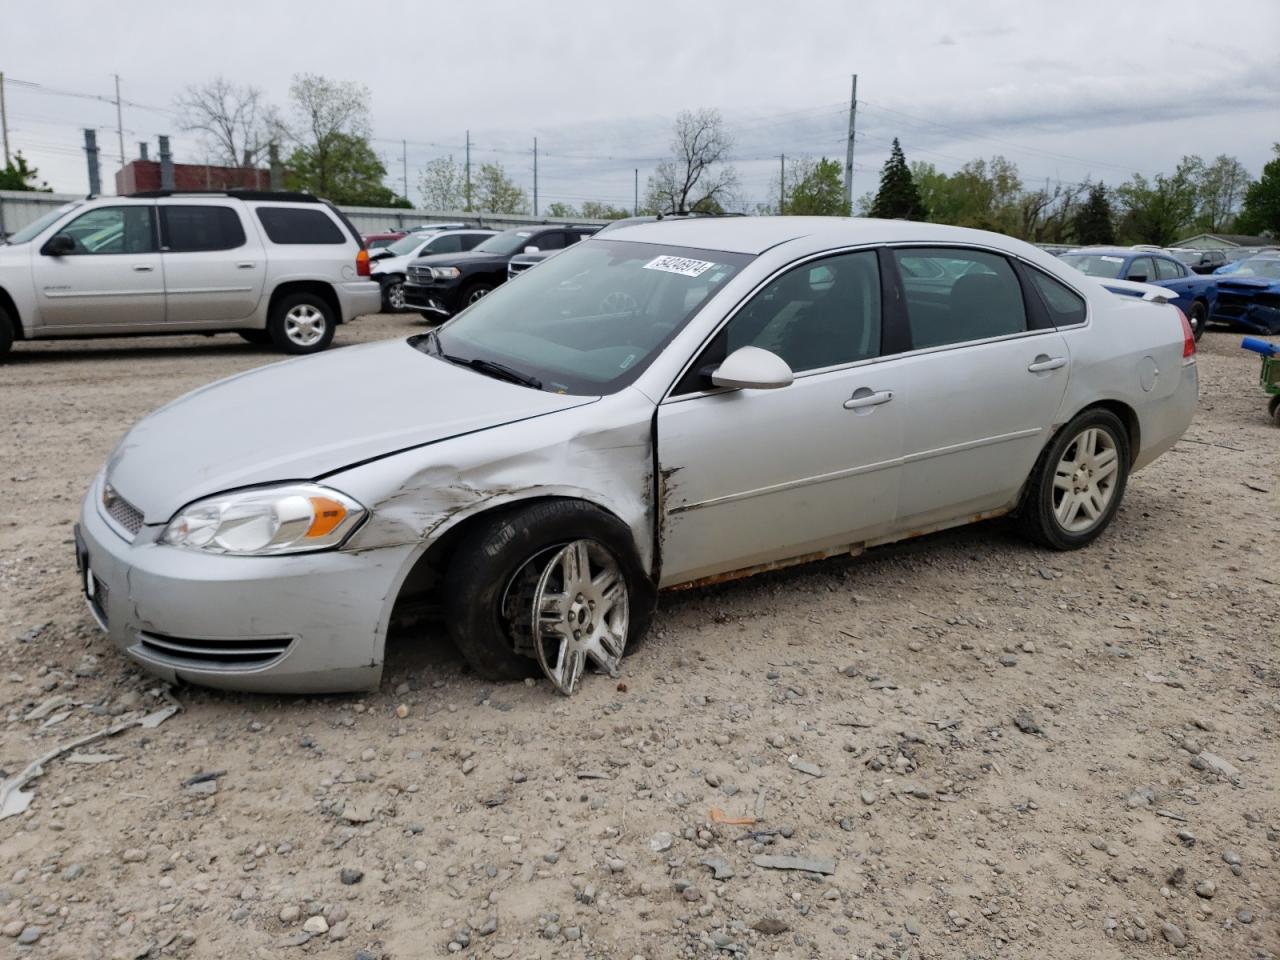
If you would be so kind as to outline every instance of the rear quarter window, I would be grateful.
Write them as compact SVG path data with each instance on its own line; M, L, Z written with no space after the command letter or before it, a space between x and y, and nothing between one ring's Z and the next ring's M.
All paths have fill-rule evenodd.
M1030 269L1029 273L1033 284L1042 299L1050 320L1054 326L1067 326L1084 323L1086 316L1086 305L1084 299L1061 282L1036 269Z
M344 244L346 239L341 229L326 213L319 209L303 209L284 207L257 207L256 214L268 238L273 244L288 245L307 245Z

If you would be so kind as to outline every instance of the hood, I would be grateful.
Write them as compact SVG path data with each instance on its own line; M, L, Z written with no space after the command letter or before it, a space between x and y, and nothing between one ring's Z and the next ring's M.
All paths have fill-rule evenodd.
M1265 277L1228 275L1217 279L1217 285L1221 288L1228 288L1243 291L1256 291L1265 290L1273 286L1280 286L1280 281Z
M402 339L342 349L262 367L199 389L150 414L127 433L108 461L107 479L120 495L142 512L148 524L166 523L177 509L196 499L232 489L266 483L317 478L350 465L409 448L593 402L595 398L542 392L488 377L420 352Z

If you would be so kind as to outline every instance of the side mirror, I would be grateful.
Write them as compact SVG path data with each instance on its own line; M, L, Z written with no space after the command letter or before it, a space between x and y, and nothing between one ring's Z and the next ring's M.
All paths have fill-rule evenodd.
M75 240L68 234L59 233L52 237L44 246L42 252L51 256L62 256L70 254L75 251Z
M536 253L540 252L540 248L534 245L524 246L523 253L529 254Z
M759 389L775 389L790 385L794 378L792 370L782 358L767 350L752 346L744 346L734 351L709 375L713 384L723 387Z

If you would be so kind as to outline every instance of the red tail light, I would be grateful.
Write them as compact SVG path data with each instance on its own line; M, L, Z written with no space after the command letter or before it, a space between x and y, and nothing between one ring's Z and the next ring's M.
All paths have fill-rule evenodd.
M1186 359L1194 356L1196 352L1196 344L1193 330L1185 313L1180 308L1176 308L1180 318L1184 337L1183 354L1183 358Z
M370 261L367 249L362 249L357 253L356 260L356 271L358 276L367 277L371 276L370 269Z

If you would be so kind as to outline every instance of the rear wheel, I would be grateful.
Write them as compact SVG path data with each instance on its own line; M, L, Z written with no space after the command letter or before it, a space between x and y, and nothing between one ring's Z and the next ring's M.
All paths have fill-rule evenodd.
M336 321L331 308L321 297L310 293L295 293L281 297L273 309L268 328L272 340L279 349L291 354L306 354L318 352L326 348L332 340L336 329Z
M1196 301L1192 306L1188 317L1188 321L1192 329L1195 341L1199 341L1205 330L1208 320L1208 309L1205 303L1201 301Z
M1043 452L1033 471L1020 515L1021 528L1028 537L1054 549L1065 550L1082 547L1097 538L1111 521L1123 497L1130 461L1129 438L1124 425L1114 413L1102 408L1083 412L1065 426Z
M1276 426L1280 427L1280 395L1275 395L1269 400L1268 407L1269 413L1275 422Z
M473 668L487 679L516 679L537 674L539 666L561 693L573 693L588 663L615 674L622 657L640 642L652 613L655 592L636 555L627 526L608 513L579 501L553 500L503 514L483 524L460 546L445 577L446 613L451 637Z
M9 354L15 338L15 325L12 318L4 307L0 307L0 361Z

